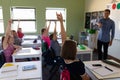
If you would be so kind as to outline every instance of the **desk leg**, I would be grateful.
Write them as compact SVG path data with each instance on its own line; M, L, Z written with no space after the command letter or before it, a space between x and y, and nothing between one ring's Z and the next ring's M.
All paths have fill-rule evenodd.
M91 62L93 58L93 52L91 51L90 58Z
M39 55L39 60L42 61L41 57Z
M13 55L12 60L13 58L13 62L15 62L15 57Z
M83 61L83 54L82 54L79 52L77 52L77 58Z
M80 57L83 62L83 54L81 54Z

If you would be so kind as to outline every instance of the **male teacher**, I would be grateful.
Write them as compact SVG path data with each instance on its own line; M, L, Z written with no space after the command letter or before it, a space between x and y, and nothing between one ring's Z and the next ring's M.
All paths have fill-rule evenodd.
M114 39L115 29L115 25L114 21L109 18L110 12L110 10L109 9L105 9L104 12L104 17L101 19L100 20L98 23L99 30L98 37L97 45L98 53L98 59L101 60L106 60L108 56L108 47L112 45L113 37ZM103 48L103 53L102 50L102 46Z

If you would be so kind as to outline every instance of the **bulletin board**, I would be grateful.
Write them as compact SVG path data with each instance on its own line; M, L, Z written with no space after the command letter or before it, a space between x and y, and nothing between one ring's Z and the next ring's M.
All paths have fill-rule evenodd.
M92 12L86 12L85 17L85 28L88 29L95 29L99 26L96 25L101 18L103 18L103 12L105 11L96 11Z
M118 3L107 4L107 8L111 10L110 17L115 23L115 35L114 39L120 40L120 2L116 2Z

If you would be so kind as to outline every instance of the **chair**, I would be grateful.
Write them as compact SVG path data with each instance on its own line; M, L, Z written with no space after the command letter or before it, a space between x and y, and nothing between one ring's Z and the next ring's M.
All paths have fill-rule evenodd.
M6 62L5 59L4 53L3 50L0 50L0 69L5 62Z
M63 67L64 61L60 56L56 56L54 59L54 63L52 67L49 71L50 72L50 76L49 76L48 80L54 80L55 74L57 76L55 80L59 80L60 78L61 67Z
M87 33L85 32L80 32L79 35L79 44L85 44L85 41L87 37Z
M48 50L42 53L42 56L43 57L42 60L43 62L42 62L42 69L45 70L47 69L46 73L49 74L48 79L45 79L45 80L58 80L60 77L59 77L60 75L58 70L59 69L59 63L60 63L60 60L59 60L61 58L55 55L54 50L52 48L47 49ZM43 71L44 72L44 71ZM43 74L44 74L44 73ZM46 75L46 74L45 74Z
M47 66L48 65L52 65L54 63L54 59L56 56L56 54L55 54L53 49L51 47L49 48L44 52L43 51L42 55Z

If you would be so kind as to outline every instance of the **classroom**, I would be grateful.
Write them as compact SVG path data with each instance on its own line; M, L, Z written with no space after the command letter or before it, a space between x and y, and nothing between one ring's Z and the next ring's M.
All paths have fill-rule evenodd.
M67 67L67 70L69 70L69 79L64 79L67 80L120 80L120 57L119 53L120 47L120 21L119 17L120 9L120 0L63 0L0 0L0 57L0 80L64 80L63 69ZM104 60L104 52L102 53L103 59L99 59L99 52L98 41L100 29L98 29L99 23L102 24L102 18L104 19L106 9L110 9L110 15L108 15L108 19L113 20L114 27L110 30L111 32L109 36L112 41L112 45L110 46L108 45L107 57ZM11 44L12 46L11 50L7 52L7 49ZM106 25L112 25L113 27L112 22ZM111 39L111 34L115 38ZM106 49L100 49L104 51ZM89 31L96 31L92 32ZM107 39L102 39L105 40ZM62 69L61 67L62 64ZM79 73L79 78L78 76ZM101 19L101 23L100 22Z

